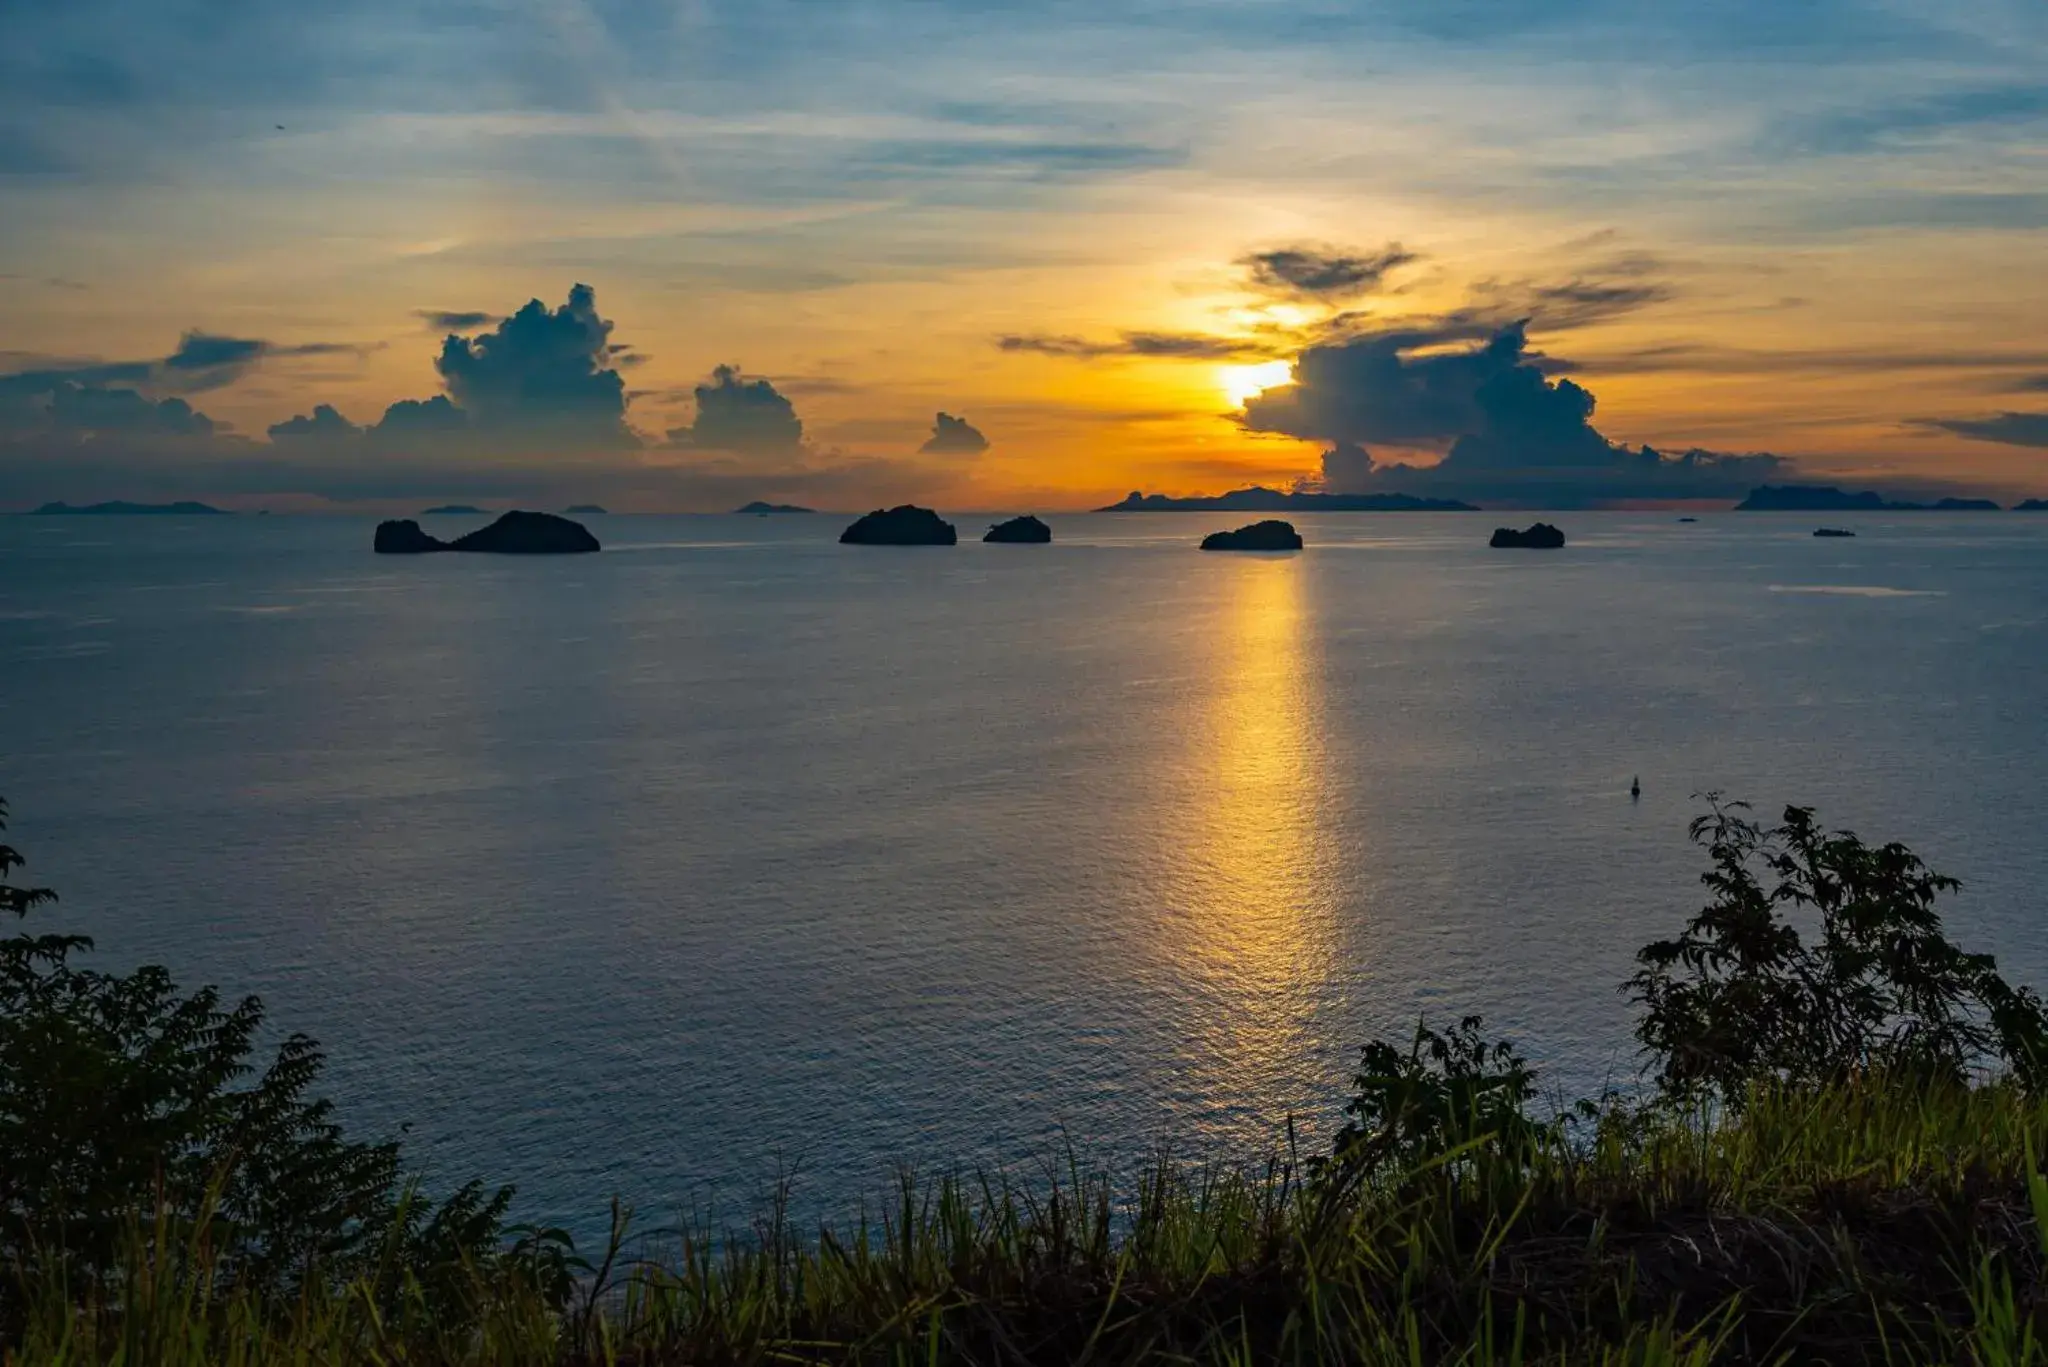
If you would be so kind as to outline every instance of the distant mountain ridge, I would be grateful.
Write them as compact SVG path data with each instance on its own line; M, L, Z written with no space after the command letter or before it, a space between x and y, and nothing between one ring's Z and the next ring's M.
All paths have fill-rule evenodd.
M1453 499L1422 498L1398 493L1376 494L1333 494L1278 490L1257 485L1218 495L1179 497L1133 491L1123 500L1096 511L1390 511L1466 512L1479 510L1476 506Z
M1848 492L1834 486L1814 485L1762 485L1754 489L1736 506L1735 511L2000 511L2002 506L1989 499L1944 497L1932 503L1923 503L1888 500L1878 493L1869 491Z
M86 505L71 505L62 501L46 503L34 510L37 515L230 515L227 511L194 501L181 501L164 504L144 504L116 500Z

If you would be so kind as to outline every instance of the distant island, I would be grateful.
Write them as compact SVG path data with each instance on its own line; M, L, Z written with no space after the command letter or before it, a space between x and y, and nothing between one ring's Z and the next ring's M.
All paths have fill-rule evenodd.
M1303 540L1293 525L1283 520L1269 519L1228 531L1220 531L1209 534L1200 542L1200 550L1207 551L1285 552L1303 550Z
M957 541L956 529L930 509L908 504L888 509L878 509L862 516L843 531L839 539L842 544L896 546L955 545Z
M564 515L608 515L608 510L602 506L594 504L577 504L571 505L564 509Z
M1252 486L1213 496L1177 497L1133 491L1123 500L1096 511L1396 511L1459 512L1480 511L1476 506L1456 500L1423 498L1402 494L1332 494L1278 490L1259 486Z
M806 514L815 512L811 508L790 504L781 504L762 501L752 501L735 510L735 515Z
M485 515L487 510L475 506L459 504L451 504L432 507L422 510L421 516L476 516Z
M983 542L1005 544L1049 544L1053 538L1050 527L1034 515L1023 515L990 526L983 538Z
M1565 534L1557 526L1539 521L1524 530L1503 527L1495 529L1489 541L1489 547L1495 549L1561 549L1567 544Z
M600 551L600 543L586 528L565 518L544 513L511 510L486 527L468 533L452 542L444 542L424 532L414 520L393 520L380 523L374 534L373 551L382 555L463 552L524 555L580 554Z
M1849 492L1833 486L1815 485L1763 485L1756 488L1736 507L1735 511L1790 511L1794 512L1841 511L2000 511L2000 504L1988 499L1945 497L1931 503L1888 500L1878 493L1867 491Z
M38 515L229 515L228 510L223 510L195 501L181 501L164 504L147 504L119 501L111 501L79 506L60 502L46 503L33 511Z
M2016 505L2013 510L2025 512L2048 512L2048 499L2030 498Z

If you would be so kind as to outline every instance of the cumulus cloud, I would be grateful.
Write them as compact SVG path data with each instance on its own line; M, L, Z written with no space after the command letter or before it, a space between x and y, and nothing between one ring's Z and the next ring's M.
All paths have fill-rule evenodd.
M370 430L373 434L390 437L434 437L466 432L469 425L467 415L444 395L437 395L425 400L401 400L389 405L379 422Z
M1267 343L1202 334L1126 331L1113 341L1093 341L1075 336L1038 334L1010 334L999 337L996 345L1004 351L1033 353L1084 360L1112 357L1144 357L1215 360L1273 356L1273 350Z
M315 407L310 416L300 415L270 426L267 432L272 441L318 440L347 440L360 436L363 430L344 417L333 406L322 404Z
M984 434L963 418L954 416L941 411L936 416L932 433L920 448L920 454L954 454L973 455L986 451L990 444Z
M672 444L703 450L765 454L796 454L803 446L803 426L790 400L765 379L744 379L736 366L718 365L709 380L693 388L697 411L694 423L669 430L667 434Z
M59 436L68 442L98 436L207 436L215 432L218 424L180 398L153 399L133 388L81 382L60 373L42 371L0 376L0 436L19 439L37 435Z
M1399 243L1389 243L1376 251L1351 251L1326 245L1300 244L1253 253L1239 259L1237 264L1246 269L1253 286L1273 294L1329 299L1356 295L1377 288L1391 271L1420 259L1419 254L1404 249Z
M1988 418L1953 418L1920 420L1919 426L1979 441L2034 448L2048 448L2048 412L2023 412L2007 411Z
M1568 506L1620 499L1733 497L1776 473L1784 462L1769 454L1731 455L1696 449L1673 457L1647 447L1632 450L1611 442L1592 425L1595 396L1569 379L1551 379L1529 348L1524 324L1513 324L1475 346L1446 351L1442 332L1418 329L1364 336L1306 349L1295 363L1295 384L1267 391L1248 401L1242 420L1248 429L1331 443L1323 464L1323 484L1332 492L1400 491ZM1379 464L1367 448L1375 443L1446 451L1435 465Z
M174 397L155 402L133 390L64 385L53 390L47 412L51 427L57 431L85 435L120 434L204 437L216 431L216 424L204 414L193 410L185 400Z
M473 428L527 444L575 443L588 447L634 445L637 440L626 426L624 382L610 362L609 338L614 325L597 312L593 289L577 283L564 304L552 310L534 298L490 332L467 336L450 334L434 364L453 402L463 410Z

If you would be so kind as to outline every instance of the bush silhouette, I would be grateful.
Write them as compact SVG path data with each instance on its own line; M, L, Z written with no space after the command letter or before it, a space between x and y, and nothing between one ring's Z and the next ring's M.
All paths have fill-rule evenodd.
M120 976L74 966L73 956L93 948L88 936L18 934L0 937L0 1265L56 1260L73 1280L89 1284L116 1264L137 1226L168 1219L173 1229L204 1227L228 1279L250 1287L290 1287L316 1267L338 1275L399 1245L416 1267L443 1263L497 1247L509 1188L488 1196L474 1183L436 1209L398 1186L398 1146L347 1141L326 1102L310 1095L325 1060L313 1039L294 1033L258 1068L253 1046L265 1012L255 996L227 1005L212 986L184 995L160 965ZM0 844L0 914L20 919L56 899L53 892L8 881L24 862L16 850Z
M1709 854L1713 865L1702 877L1711 899L1677 937L1650 943L1637 954L1641 966L1623 988L1643 1010L1636 1032L1666 1096L1738 1101L1756 1082L1834 1083L1875 1071L1961 1081L1974 1069L1995 1062L2031 1086L2048 1056L2048 1020L2037 995L2003 980L1991 955L1965 952L1945 938L1935 902L1961 884L1933 871L1901 843L1870 846L1848 831L1825 832L1810 808L1787 807L1776 826L1751 820L1748 805L1708 795L1711 810L1691 823L1691 835ZM1809 943L1791 918L1801 913L1817 923L1818 937Z

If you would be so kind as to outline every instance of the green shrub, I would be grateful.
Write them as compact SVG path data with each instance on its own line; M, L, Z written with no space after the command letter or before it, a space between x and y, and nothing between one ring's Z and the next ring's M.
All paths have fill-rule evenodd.
M293 1033L258 1068L253 1056L264 1009L256 997L225 1005L214 987L183 995L163 967L145 966L126 976L77 967L72 958L93 947L86 936L18 934L0 938L0 1262L56 1264L73 1284L89 1285L115 1266L139 1224L169 1220L172 1232L204 1225L221 1279L252 1288L290 1289L312 1271L344 1277L397 1242L411 1266L442 1264L495 1249L510 1190L488 1197L472 1185L439 1209L426 1208L398 1188L398 1146L347 1141L326 1100L312 1098L324 1058L312 1039ZM16 850L0 845L0 911L21 920L55 894L8 881L24 862Z
M1869 846L1849 831L1824 832L1811 809L1788 806L1775 827L1749 820L1747 805L1709 796L1711 811L1692 822L1691 835L1708 851L1713 867L1701 877L1711 899L1676 938L1649 943L1637 955L1641 968L1624 987L1643 1012L1636 1032L1665 1095L1683 1100L1708 1095L1733 1103L1761 1079L1816 1085L1876 1071L1962 1080L1974 1069L1994 1062L2029 1083L2048 1060L2048 1017L2034 992L2005 983L1991 955L1964 952L1945 938L1935 901L1961 884L1931 870L1901 843ZM1818 922L1816 941L1805 940L1791 917L1800 911Z

